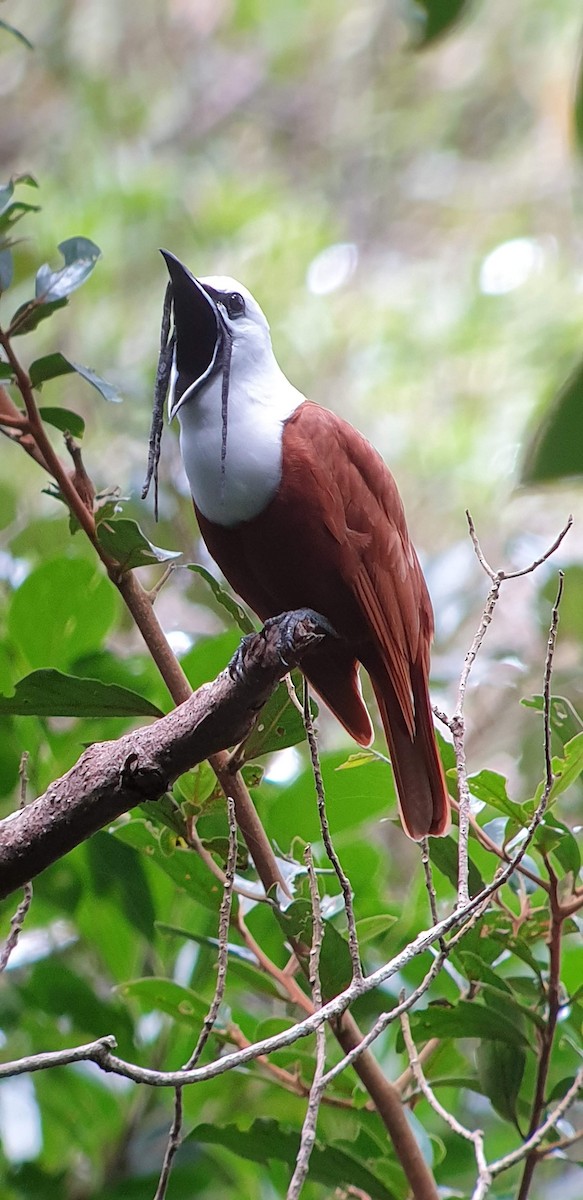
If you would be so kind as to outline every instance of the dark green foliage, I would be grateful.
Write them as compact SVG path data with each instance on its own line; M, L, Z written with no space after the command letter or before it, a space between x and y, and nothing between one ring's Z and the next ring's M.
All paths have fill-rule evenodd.
M581 476L583 472L583 364L579 364L562 387L548 409L531 440L526 452L522 468L522 483L531 484Z
M33 672L16 683L13 697L0 696L0 713L22 716L96 717L118 716L161 715L160 710L145 698L121 686L64 674L58 670L42 669Z

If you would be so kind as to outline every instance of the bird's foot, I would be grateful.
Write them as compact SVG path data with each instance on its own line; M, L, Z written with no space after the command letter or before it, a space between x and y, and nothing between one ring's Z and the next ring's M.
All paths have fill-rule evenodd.
M227 667L230 677L236 682L242 682L246 676L245 659L249 648L261 634L256 632L251 632L242 638L234 654Z
M284 666L290 668L295 665L293 660L298 658L298 640L304 651L311 642L315 643L322 640L325 635L338 639L338 635L326 617L312 609L306 607L287 612L266 620L264 627L264 635L276 626L280 644L278 650L279 656Z
M329 620L311 608L302 608L284 613L266 620L260 633L252 633L243 637L228 667L231 678L237 681L243 681L248 670L248 656L257 638L267 639L271 638L275 642L277 653L282 664L287 670L292 669L310 646L319 642L326 636L339 638Z

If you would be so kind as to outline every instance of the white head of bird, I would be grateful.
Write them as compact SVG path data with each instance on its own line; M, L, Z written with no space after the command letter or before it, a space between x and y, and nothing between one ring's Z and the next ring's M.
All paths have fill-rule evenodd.
M208 519L227 526L249 519L262 510L276 492L281 476L281 448L283 423L305 399L283 374L273 353L269 325L261 307L246 287L230 276L195 277L173 256L163 251L172 281L176 342L170 385L169 416L179 415L182 456L195 504Z

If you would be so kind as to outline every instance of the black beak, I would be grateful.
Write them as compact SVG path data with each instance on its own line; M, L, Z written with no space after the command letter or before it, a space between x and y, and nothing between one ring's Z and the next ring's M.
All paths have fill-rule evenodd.
M224 353L229 336L214 298L180 261L170 252L161 250L169 272L172 288L176 344L173 377L169 405L169 418L173 417L181 406L202 384L223 367Z

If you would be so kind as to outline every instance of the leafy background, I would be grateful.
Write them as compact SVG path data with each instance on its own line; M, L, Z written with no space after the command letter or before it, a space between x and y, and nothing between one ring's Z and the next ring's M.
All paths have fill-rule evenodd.
M107 0L17 0L2 7L3 18L31 38L32 51L0 25L1 179L30 170L42 187L19 186L18 197L42 208L22 226L9 312L27 299L40 263L59 268L57 244L74 235L92 239L104 252L86 287L20 345L26 362L57 351L108 378L125 399L112 406L74 374L43 384L42 405L70 407L85 420L85 460L106 501L119 488L125 518L138 520L150 542L211 566L199 547L173 431L164 437L160 523L140 501L165 272L156 247L167 246L200 273L228 273L245 280L268 312L279 361L298 387L356 423L380 449L397 475L436 606L435 699L451 709L460 665L486 589L467 537L463 508L471 508L490 561L523 564L552 540L569 510L582 511L577 481L538 486L542 477L581 474L580 328L583 313L580 202L581 87L576 81L581 12L574 1L395 6L376 0L174 2L123 6ZM26 934L0 998L0 1022L8 1058L115 1032L122 1056L176 1067L188 1057L213 987L218 896L193 865L175 886L178 862L138 818L115 832L99 834L38 879ZM127 686L163 709L168 696L116 596L32 463L6 442L0 463L0 693L33 670L49 668ZM3 1188L7 1196L151 1196L168 1126L170 1097L115 1086L85 1068L69 1069L0 1087ZM442 1038L431 1068L445 1104L486 1128L492 1156L513 1147L533 1087L534 1010L545 945L535 919L524 933L522 969L509 962L512 1058L486 1032L489 984L482 966L481 1026L466 1025L457 979L442 976L437 996L456 1004L454 1029L440 1028L440 1008L418 1014L415 1036ZM221 1079L186 1092L187 1140L169 1195L283 1196L306 1103L254 1070L226 1089ZM338 772L349 752L336 725L321 714L323 758L334 841L355 888L358 920L389 914L366 945L368 967L385 960L427 921L425 890L415 854L386 818L392 785L383 763ZM541 775L540 718L518 700L538 691L555 573L548 567L507 589L468 701L470 763L505 775L512 799L531 797ZM339 1180L371 1190L362 1173L374 1164L379 1194L403 1195L402 1178L353 1078L337 1085L353 1107L323 1109L319 1130L322 1154L304 1194L318 1200ZM72 765L85 742L115 736L130 724L126 716L75 719L0 716L0 787L6 811L14 806L21 750L28 749L31 794ZM237 644L239 633L201 575L178 569L157 608L194 686L217 673ZM318 834L313 793L303 751L292 748L268 759L259 802L270 835L285 853ZM582 544L577 522L560 557L568 571L554 688L581 712ZM225 1020L258 1037L293 1015L266 978L233 956ZM473 1155L419 1105L437 1178L463 1195L472 1187ZM466 982L476 964L495 961L510 927L503 911L494 913L486 940L464 942L456 968ZM557 1161L540 1166L533 1196L561 1183L564 1198L581 1194L580 1168ZM568 1077L582 1013L574 1000L554 1057L552 1088ZM247 923L276 963L286 963L283 938L256 906ZM427 962L412 966L390 996L367 998L356 1014L363 1024L421 976ZM577 993L582 953L575 928L565 939L563 986ZM403 1046L391 1032L377 1050L391 1077L404 1070ZM276 1060L309 1079L311 1051L294 1050ZM561 819L576 824L582 795L578 783L561 800ZM446 849L437 849L438 900L451 901ZM501 818L500 788L488 776L487 817ZM202 771L185 790L205 802L212 787ZM208 837L224 834L220 809L204 817ZM561 870L577 867L570 839ZM478 848L475 867L487 875L491 864ZM190 938L166 932L159 923L189 930ZM494 1194L513 1194L505 1175Z

